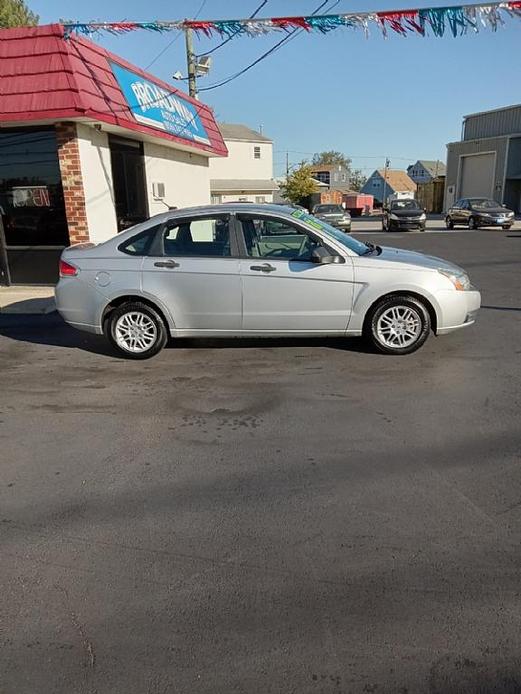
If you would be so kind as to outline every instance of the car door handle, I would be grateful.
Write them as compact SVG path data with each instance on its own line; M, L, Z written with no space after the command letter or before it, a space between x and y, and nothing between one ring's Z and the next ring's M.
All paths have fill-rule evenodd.
M159 267L163 267L172 269L178 267L179 267L180 264L172 260L168 260L166 261L158 261L154 263L154 266Z
M250 270L263 272L268 273L272 272L276 270L276 268L268 263L266 263L262 265L254 265L250 266Z

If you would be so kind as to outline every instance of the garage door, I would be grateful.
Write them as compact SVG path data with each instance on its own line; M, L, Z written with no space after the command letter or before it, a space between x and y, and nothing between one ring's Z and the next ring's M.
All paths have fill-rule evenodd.
M484 196L485 197L493 197L493 191L494 169L495 157L494 153L483 154L461 157L461 166L460 189L459 198Z

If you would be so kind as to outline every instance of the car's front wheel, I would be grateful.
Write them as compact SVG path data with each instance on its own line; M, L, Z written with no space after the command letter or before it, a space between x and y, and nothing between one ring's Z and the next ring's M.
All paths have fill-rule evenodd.
M479 227L477 222L475 218L474 217L470 217L468 223L468 228L471 230L477 230Z
M429 335L431 324L429 313L424 304L416 298L410 295L400 295L384 297L375 305L366 320L364 332L366 337L377 350L384 353L398 355L412 353L421 347Z
M168 338L167 329L160 315L152 307L140 302L128 302L114 309L109 315L105 323L105 333L114 348L125 357L132 359L145 359L154 356L166 345Z
M448 230L452 230L454 229L454 225L453 221L450 216L447 216L445 220L446 227Z

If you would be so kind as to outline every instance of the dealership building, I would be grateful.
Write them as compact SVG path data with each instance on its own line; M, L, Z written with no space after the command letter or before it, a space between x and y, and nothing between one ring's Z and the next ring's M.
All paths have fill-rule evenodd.
M456 200L466 197L490 197L512 209L517 213L521 213L521 105L507 107L465 116L463 120L462 141L447 144L447 164L444 209L448 209Z
M58 256L66 245L82 242L99 243L131 225L168 209L210 202L210 157L226 157L227 150L211 109L90 41L74 35L67 37L61 24L0 30L0 278L0 283L46 284L56 280Z

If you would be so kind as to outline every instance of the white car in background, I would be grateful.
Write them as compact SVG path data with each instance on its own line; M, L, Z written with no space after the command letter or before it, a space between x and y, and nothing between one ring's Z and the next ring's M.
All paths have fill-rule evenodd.
M303 211L277 205L231 204L171 210L129 229L99 245L81 244L65 249L60 260L60 280L56 288L56 305L65 322L81 330L105 335L121 355L138 360L153 356L165 346L169 337L238 337L335 336L364 335L378 351L398 355L413 352L425 342L431 330L439 336L472 324L480 305L480 295L463 269L447 261L418 253L363 243Z

